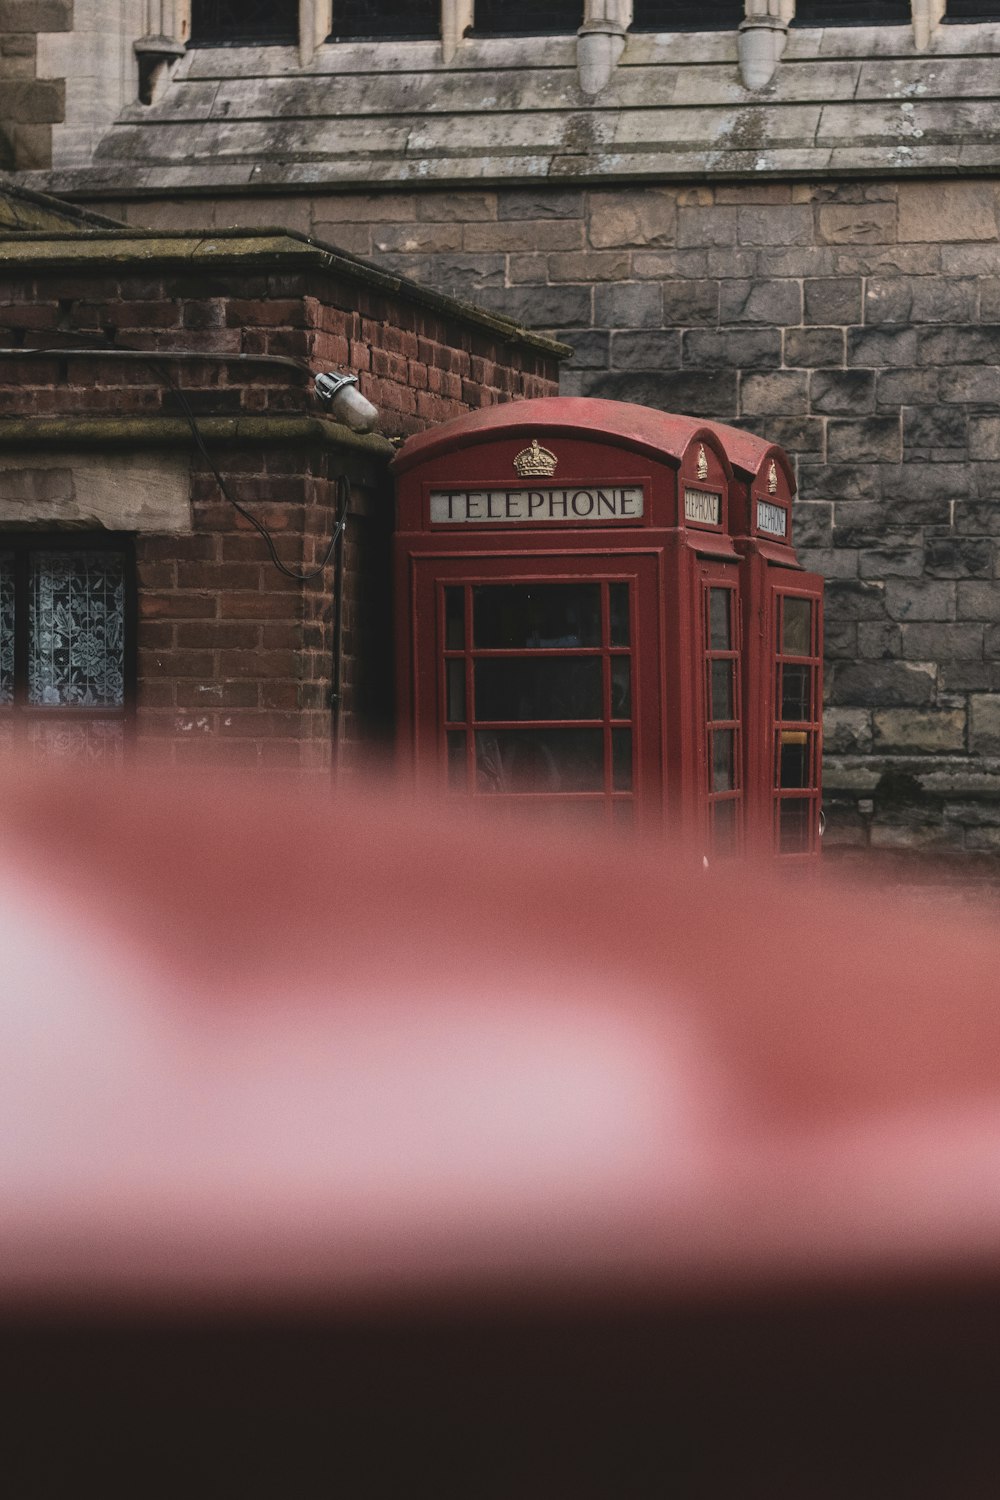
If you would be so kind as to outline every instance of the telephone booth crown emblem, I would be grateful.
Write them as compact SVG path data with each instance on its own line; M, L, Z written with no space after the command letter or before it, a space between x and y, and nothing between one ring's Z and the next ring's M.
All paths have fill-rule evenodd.
M513 459L513 466L521 477L541 476L548 477L554 474L558 461L556 455L546 448L540 446L537 438L533 438L529 447L520 451Z

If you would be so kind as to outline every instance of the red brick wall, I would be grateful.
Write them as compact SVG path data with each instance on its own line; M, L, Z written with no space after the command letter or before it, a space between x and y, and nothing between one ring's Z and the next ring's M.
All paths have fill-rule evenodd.
M556 364L547 354L506 341L489 327L415 302L405 289L392 294L336 269L257 270L231 264L205 271L152 266L122 270L55 267L0 273L0 345L73 347L81 334L121 348L287 356L319 369L357 371L362 390L381 410L383 435L400 436L496 401L556 393ZM297 583L274 568L262 539L228 502L201 457L194 454L191 473L192 533L138 536L138 738L181 761L222 755L240 765L322 768L330 762L336 621L333 563L316 582ZM349 764L359 743L386 727L391 692L390 615L386 537L392 499L383 463L309 440L296 445L214 446L213 455L231 495L268 527L281 560L298 571L321 559L336 519L336 475L344 469L353 476L352 508L343 546L341 759ZM0 360L0 417L177 417L182 407L169 382L148 365L88 354ZM285 368L207 361L166 363L195 416L320 415L310 379Z

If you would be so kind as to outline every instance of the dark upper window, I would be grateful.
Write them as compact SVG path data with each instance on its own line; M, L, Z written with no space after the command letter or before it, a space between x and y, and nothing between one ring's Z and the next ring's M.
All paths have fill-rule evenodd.
M88 761L117 761L122 755L134 679L133 574L131 541L106 533L91 537L0 534L0 747L24 746L34 755Z
M379 40L402 39L436 39L440 33L440 0L333 0L331 39L374 39Z
M298 0L192 0L191 46L206 46L281 44L297 44L299 35L298 17L299 7Z
M635 32L661 32L727 30L736 30L745 18L744 0L635 0L631 30Z
M583 22L584 7L583 0L475 0L473 35L485 36L544 35L575 34Z
M942 18L945 23L963 23L1000 20L1000 0L947 0L946 14Z
M797 0L793 25L806 27L839 26L908 25L912 22L911 0Z

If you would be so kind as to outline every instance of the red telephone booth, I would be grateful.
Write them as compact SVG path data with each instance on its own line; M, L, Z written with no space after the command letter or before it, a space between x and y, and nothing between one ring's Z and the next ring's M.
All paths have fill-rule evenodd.
M581 816L648 829L666 827L707 854L743 847L745 767L759 763L744 744L743 568L729 529L732 469L717 425L615 402L577 398L549 398L500 406L466 416L409 439L397 456L398 526L395 542L398 732L401 761L424 784L497 808L527 810L537 817Z
M726 449L734 470L731 519L734 543L741 556L745 613L744 664L747 709L746 766L748 839L755 848L785 856L809 857L818 854L821 823L822 695L822 577L803 571L792 545L792 502L795 491L794 473L783 450L747 433L725 428Z

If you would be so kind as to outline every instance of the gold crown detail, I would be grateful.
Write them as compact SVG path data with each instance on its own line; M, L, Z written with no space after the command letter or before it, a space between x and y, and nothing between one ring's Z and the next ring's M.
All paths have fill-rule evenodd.
M699 480L706 480L709 476L709 467L704 445L700 443L698 451L696 472Z
M551 476L557 467L558 459L550 450L540 446L537 438L533 438L529 447L518 453L513 460L513 467L521 477L537 476Z
M767 484L768 493L772 495L776 493L778 486L778 479L775 461L772 459L769 466Z

